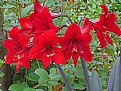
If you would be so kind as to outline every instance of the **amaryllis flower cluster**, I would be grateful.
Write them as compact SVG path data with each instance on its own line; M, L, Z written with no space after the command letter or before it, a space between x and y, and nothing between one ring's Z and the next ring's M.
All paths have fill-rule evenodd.
M121 32L117 25L115 24L116 18L115 14L113 12L108 14L108 10L104 4L100 6L103 10L104 14L100 14L100 19L96 21L91 21L87 18L84 19L84 23L82 27L75 23L70 24L67 28L63 36L57 36L57 34L59 30L59 26L55 26L53 22L53 19L58 17L57 16L60 14L53 13L49 11L48 7L43 7L38 0L35 0L34 5L34 12L29 15L29 17L24 17L19 19L19 20L21 28L19 30L17 26L14 26L9 32L9 39L4 40L4 45L7 49L8 51L6 55L6 59L5 64L17 63L16 64L16 71L18 71L22 65L25 69L30 67L30 59L33 60L39 60L43 62L44 68L47 68L51 63L60 64L66 64L66 61L72 58L75 66L77 65L78 59L80 57L84 58L86 62L91 62L92 60L92 54L90 48L90 43L92 39L92 37L90 33L93 29L96 31L97 37L100 41L100 45L102 48L106 47L106 42L107 42L112 45L112 41L111 38L108 34L109 32L113 32L118 35L121 35Z

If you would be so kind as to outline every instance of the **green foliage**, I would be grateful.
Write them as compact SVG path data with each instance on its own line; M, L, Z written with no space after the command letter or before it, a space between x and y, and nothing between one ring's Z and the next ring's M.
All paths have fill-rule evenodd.
M31 88L26 88L22 91L37 91L35 89Z
M4 62L1 58L0 61L0 67L3 67L1 66L5 63Z
M1 79L4 75L4 74L1 70L0 72L0 77Z
M10 86L9 89L11 91L23 91L24 88L23 87L21 84L14 84Z
M27 70L21 69L21 72L19 72L15 75L14 83L9 88L10 91L52 91L52 88L57 88L55 87L59 84L63 87L62 91L67 91L63 80L55 65L51 65L49 69L44 70L41 61L39 63L40 67L39 69L38 65L36 61L32 63L31 68ZM109 9L111 13L114 10L117 16L117 22L120 28L121 28L121 4L120 0L87 0L89 1L83 0L75 0L75 3L65 2L64 1L62 6L60 2L59 4L59 0L46 0L45 6L46 5L47 5L51 11L59 13L60 12L68 14L74 22L78 22L85 17L87 17L90 19L97 19L102 12L101 7L100 9L100 4L105 3ZM117 37L117 36L111 33L111 37L113 38L113 47L112 45L108 45L105 49L101 49L98 42L97 38L94 34L94 32L92 32L93 37L93 41L91 43L91 49L94 54L93 57L93 61L92 63L88 63L88 67L90 71L94 69L98 73L101 80L100 82L103 90L105 90L107 86L106 83L109 77L108 75L116 57L117 56L119 55L120 42L121 38ZM19 25L18 20L20 17L24 17L29 15L33 10L33 1L35 0L1 0L0 5L1 9L2 7L3 16L4 30L6 31L10 30L13 26ZM75 91L78 90L86 90L84 77L81 65L80 64L76 67L73 66L71 60L66 65L62 66L63 69L66 74L66 75L69 80ZM70 23L66 17L61 17L53 20L55 25L57 26L66 24L69 25ZM98 79L98 77L96 73L92 71L92 75L90 75L94 80ZM65 28L59 32L59 34L63 34L65 32ZM0 78L4 76L4 73L0 71ZM4 62L2 61L4 60L0 60L0 66L2 66ZM43 6L43 0L38 0L40 1ZM97 84L92 80L94 84L100 86ZM118 72L113 70L113 75L115 71L116 72ZM119 79L116 76L115 79ZM110 80L109 82L112 81L111 83L114 81ZM119 68L115 68L115 70L118 69ZM119 90L115 90L113 91L117 91ZM81 25L83 22L82 20Z

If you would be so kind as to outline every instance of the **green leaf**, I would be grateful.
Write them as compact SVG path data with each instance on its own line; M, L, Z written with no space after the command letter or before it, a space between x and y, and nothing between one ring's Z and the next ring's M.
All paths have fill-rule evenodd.
M0 61L0 68L4 63L4 62L1 58Z
M114 50L112 49L106 48L105 51L107 53L110 55L114 55Z
M22 82L22 86L25 88L28 88L29 87L27 83L26 82Z
M68 91L66 87L64 86L62 90L63 91Z
M74 89L83 90L86 88L82 85L80 84L74 84L73 87Z
M49 7L51 6L56 2L54 0L47 0L47 4L45 4Z
M44 78L40 77L38 81L38 84L39 82L42 86L46 86L49 79L48 78Z
M119 56L114 63L114 64L112 68L109 80L108 85L108 90L106 91L121 91L121 61Z
M36 89L36 91L45 91L42 89Z
M48 81L48 83L54 86L55 86L59 83L56 81Z
M49 78L48 72L44 69L40 68L38 69L37 70L36 68L35 73L42 78Z
M9 89L11 91L23 91L24 88L23 87L21 84L14 84L10 86Z
M39 76L41 77L39 78L43 78L48 79L49 77L49 76L46 70L41 68L35 70L35 74L37 74Z
M102 91L102 88L100 84L100 80L98 75L96 71L94 70L93 69L90 81L90 83L91 81L92 91Z
M31 5L30 5L22 9L21 16L23 17L27 15L32 9L33 8L33 4Z
M52 79L59 79L61 76L60 75L55 73L51 73L50 75L49 73L49 77Z
M2 91L2 89L0 89L0 91Z
M26 88L22 91L37 91L35 89L31 88Z
M1 70L0 72L0 77L1 79L4 75L4 74Z
M81 66L78 66L76 69L76 71L74 73L77 78L84 78L83 71Z
M28 80L38 82L39 78L39 76L38 75L34 73L29 73L31 74L26 75L26 77Z
M56 68L51 68L50 71L50 73L56 73L56 71L57 73Z

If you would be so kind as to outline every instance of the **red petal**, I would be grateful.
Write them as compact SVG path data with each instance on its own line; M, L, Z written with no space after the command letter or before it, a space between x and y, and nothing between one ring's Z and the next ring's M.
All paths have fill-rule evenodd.
M4 39L4 45L8 50L9 51L13 53L15 53L21 50L22 50L21 47L21 45L15 41L13 40L6 39L5 41Z
M22 30L21 28L19 32L24 36L29 37L30 37L34 35L35 34L31 34L32 28L22 28Z
M20 68L20 66L23 66L25 68L29 68L30 66L29 56L28 58L29 55L28 52L25 52L22 54L23 58L19 60L18 61L16 66L16 70L17 72Z
M52 56L52 59L55 64L65 64L66 62L66 61L62 53L54 53L54 56Z
M100 17L99 21L100 20L105 20L106 16L106 14L101 14Z
M42 48L52 45L57 45L58 43L58 39L55 33L56 32L54 32L50 30L49 30L47 31L46 31L42 34L39 36L39 46L43 47Z
M105 41L103 33L99 30L96 30L97 36L100 42L100 46L103 48L107 47L106 46L106 41Z
M108 13L108 9L105 4L102 4L101 7L103 11L107 16Z
M76 23L74 23L70 25L66 31L64 35L66 38L66 40L71 40L69 39L76 38L77 39L81 37L81 33L80 28Z
M13 39L17 41L19 41L21 38L21 34L17 31L19 31L17 26L14 26L10 32L9 31L9 36Z
M46 54L44 54L42 59L42 63L43 63L45 69L49 66L51 62L51 58L46 56Z
M17 63L16 66L16 72L18 72L20 68L21 64L20 66L20 63Z
M31 59L38 59L38 60L42 59L43 53L43 52L38 44L36 45L34 45L30 51L29 56Z
M108 25L107 26L115 22L116 21L116 17L114 13L113 12L109 14L108 14L104 21L104 25Z
M85 46L89 46L89 44L92 40L92 36L90 35L83 35L83 36L80 40L83 44L81 45Z
M37 29L38 30L41 32L45 32L43 31L48 30L50 29L50 23L52 23L52 18L49 12L49 9L46 7L44 7L42 12L39 12L33 22L35 26Z
M92 29L92 27L90 23L89 22L88 18L85 18L84 24L82 28L81 29L81 33L84 34L89 34Z
M83 51L82 56L85 60L85 61L90 62L92 61L92 54L89 47L85 47Z
M99 31L104 30L103 27L103 19L101 22L101 20L97 22L96 22L94 26L95 27L99 29L101 30ZM106 31L106 30L105 29L105 31Z
M30 23L29 18L25 17L24 18L20 18L19 21L22 28L32 28L32 24Z
M43 8L38 0L35 0L34 7L34 12L37 13L41 11L42 9Z
M112 41L108 34L107 33L105 37L107 42L112 45Z
M108 31L109 31L116 33L119 37L121 35L121 31L118 26L114 23L110 25L108 25Z
M6 57L5 64L9 64L13 63L13 58L15 57L15 53L7 52ZM17 61L16 60L16 62L17 62Z
M20 62L21 66L23 66L25 68L29 68L30 67L29 54L28 52L24 52L23 55L24 55L23 60L22 58Z
M79 54L75 52L73 53L72 54L72 58L74 62L74 66L77 66L77 63L79 55Z

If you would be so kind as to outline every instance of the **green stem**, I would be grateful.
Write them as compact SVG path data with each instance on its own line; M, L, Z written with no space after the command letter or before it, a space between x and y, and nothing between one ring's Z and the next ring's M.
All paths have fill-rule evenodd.
M12 85L15 81L16 77L16 71L13 76L13 80Z
M44 0L43 3L43 8L45 6L46 0Z
M36 60L37 62L38 67L41 68L39 63L38 60Z
M89 75L88 71L85 60L82 58L81 59L81 60L83 71L86 82L87 91L93 91L91 89L91 85Z
M69 91L74 91L67 78L63 70L59 64L56 64L57 67L59 71L60 72L63 79L68 90Z

